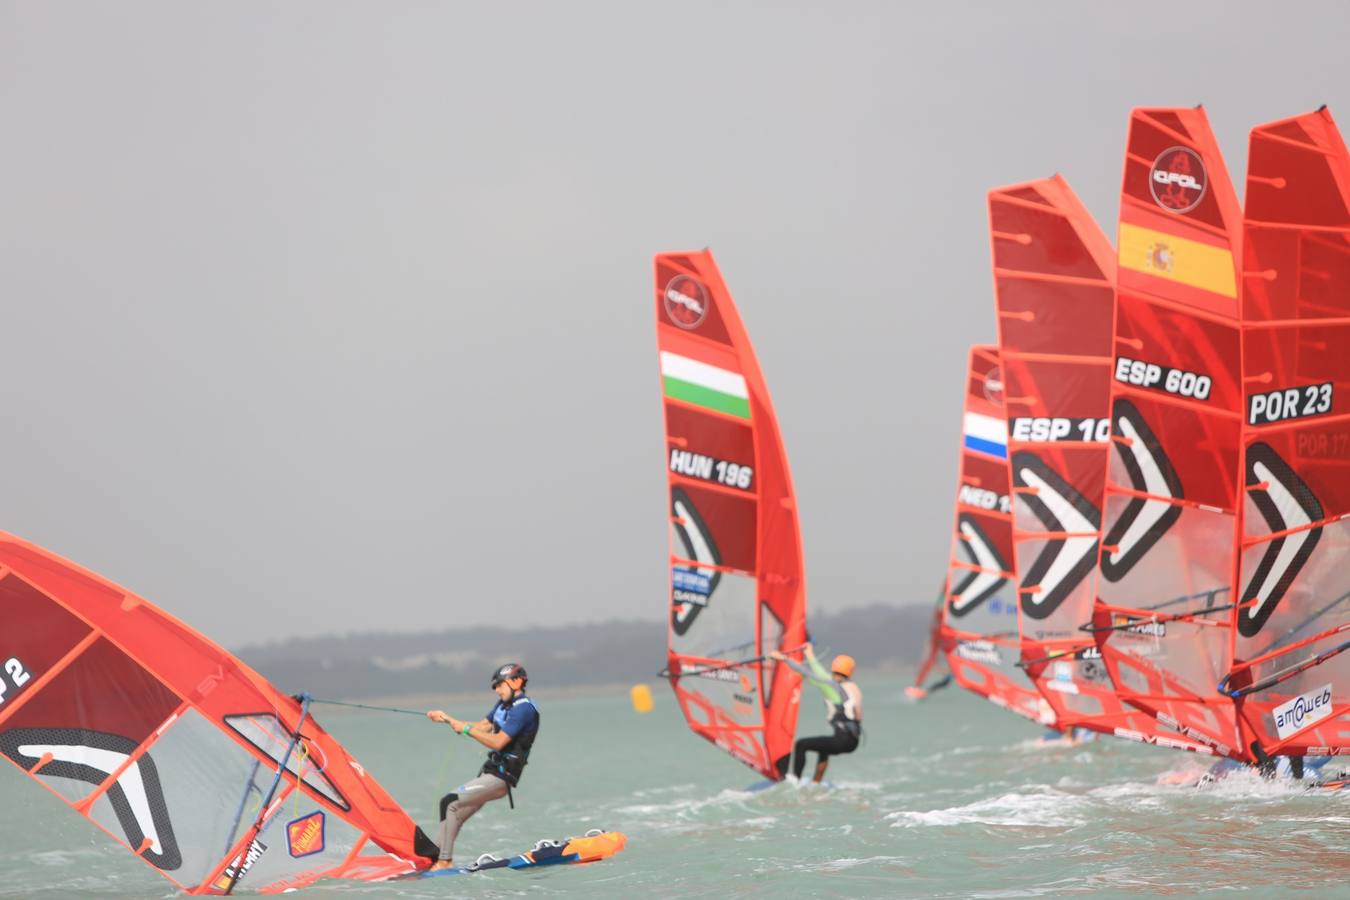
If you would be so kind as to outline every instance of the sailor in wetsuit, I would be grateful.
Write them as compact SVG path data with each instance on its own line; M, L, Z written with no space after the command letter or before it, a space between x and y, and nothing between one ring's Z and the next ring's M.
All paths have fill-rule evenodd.
M768 654L771 658L784 663L802 675L821 692L825 700L829 724L833 727L833 735L798 739L791 755L794 776L800 779L805 764L807 752L813 751L819 754L813 780L816 784L822 780L831 755L851 753L857 748L861 736L862 708L862 691L851 679L856 664L851 656L843 655L836 656L828 673L815 656L812 645L808 643L804 646L806 667L788 658L777 650ZM775 762L780 775L786 775L790 756L785 755Z
M488 759L478 775L441 799L438 839L439 857L431 867L432 871L453 867L453 845L462 824L488 802L506 797L518 783L539 727L540 716L537 707L524 692L528 677L522 666L510 662L493 672L492 687L500 699L484 719L474 723L459 720L440 710L431 710L426 714L431 720L449 725L463 735L473 738L489 749Z

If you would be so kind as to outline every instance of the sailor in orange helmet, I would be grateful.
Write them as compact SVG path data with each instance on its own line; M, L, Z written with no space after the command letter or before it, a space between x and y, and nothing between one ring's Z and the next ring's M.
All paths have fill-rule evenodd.
M805 666L790 659L779 650L768 653L771 658L784 663L804 677L822 693L826 702L828 722L834 730L832 735L798 739L791 754L793 775L800 780L806 761L806 753L813 751L818 755L813 781L818 784L825 774L830 756L849 753L857 749L861 735L862 709L862 691L852 680L856 661L850 656L842 654L835 657L828 672L814 655L812 644L804 644ZM776 763L780 775L786 775L790 755L784 755Z

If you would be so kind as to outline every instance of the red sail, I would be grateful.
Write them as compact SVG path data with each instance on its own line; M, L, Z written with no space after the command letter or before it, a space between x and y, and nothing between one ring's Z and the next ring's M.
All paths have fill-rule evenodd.
M1119 695L1168 726L1226 756L1243 757L1232 701L1215 690L1231 662L1230 605L1237 515L1238 441L1242 422L1237 295L1238 203L1203 109L1137 109L1132 116L1120 205L1114 365L1111 386L1111 456L1096 608L1092 623Z
M1242 408L1235 254L1240 217L1236 198L1204 111L1198 108L1135 110L1131 117L1120 207L1115 341L1111 388L1113 450L1108 475L1098 589L1093 625L1112 679L1121 697L1176 730L1224 755L1244 757L1232 701L1216 691L1231 663L1231 581L1235 559Z
M1244 490L1239 567L1234 582L1240 604L1234 611L1234 667L1225 687L1235 695L1246 744L1255 743L1261 755L1333 755L1350 752L1350 653L1350 568L1344 563L1350 553L1350 290L1350 155L1329 113L1325 110L1261 126L1251 131L1244 225L1242 373L1244 377L1243 466L1237 477Z
M1088 211L1059 176L991 191L989 209L1002 367L1009 434L1008 461L1013 500L1011 525L1015 569L1021 581L1017 594L1024 665L1063 728L1078 727L1183 749L1201 749L1119 699L1092 637L1079 629L1092 616L1109 446L1115 275L1114 251Z
M769 394L746 331L710 252L659 254L655 260L655 305L665 421L671 580L669 642L669 679L691 729L770 779L781 778L774 762L790 753L794 741L800 678L789 668L761 658L772 649L795 650L806 640L806 599L800 535L790 473Z
M0 753L183 890L195 894L221 893L235 880L245 890L276 891L309 883L322 876L377 878L414 870L428 863L417 852L428 849L412 821L359 764L310 717L301 722L301 706L226 651L145 600L31 544L0 533L0 658ZM259 806L284 763L280 786L265 811ZM248 837L261 812L263 826L254 842Z
M1007 459L1007 428L1004 409L1005 388L997 347L977 346L970 350L963 420L963 431L954 524L941 635L949 666L959 685L1023 716L1052 726L1055 722L1054 712L1018 666L1021 655L1018 621Z

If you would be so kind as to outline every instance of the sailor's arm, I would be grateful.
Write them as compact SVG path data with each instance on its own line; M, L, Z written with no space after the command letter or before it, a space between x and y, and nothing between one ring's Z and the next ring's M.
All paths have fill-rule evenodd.
M767 655L771 658L784 663L811 683L831 702L839 702L841 696L831 676L815 658L811 644L806 644L806 658L810 668L791 659L781 652L776 650L772 651Z
M500 750L508 744L512 738L504 732L494 732L486 718L473 723L457 719L440 710L432 710L427 713L428 718L436 722L449 725L457 732L473 738L481 744L492 750Z
M809 642L804 645L804 659L811 672L814 679L818 681L828 683L832 685L834 684L832 673L825 667L820 662L814 653L814 649L812 644Z

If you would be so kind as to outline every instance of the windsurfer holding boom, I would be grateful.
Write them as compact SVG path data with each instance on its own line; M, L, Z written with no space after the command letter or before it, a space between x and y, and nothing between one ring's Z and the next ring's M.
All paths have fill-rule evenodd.
M833 727L833 735L798 739L792 752L794 776L800 779L805 763L806 752L814 751L819 756L812 781L819 783L824 776L830 756L850 753L857 749L861 735L862 707L862 691L851 679L856 664L852 657L842 654L835 657L828 672L815 656L812 644L804 644L805 666L790 659L780 651L771 651L767 656L787 665L806 679L822 693L826 703L828 723ZM780 775L786 775L790 756L785 755L775 762Z
M489 749L488 758L478 775L441 799L438 839L440 857L429 869L435 871L453 867L453 847L461 825L488 802L510 796L512 788L518 783L539 727L540 718L538 709L524 691L529 677L519 664L509 663L494 671L491 684L499 699L484 719L471 723L457 719L440 710L427 711L427 717L433 721L449 725L463 736L471 737Z

